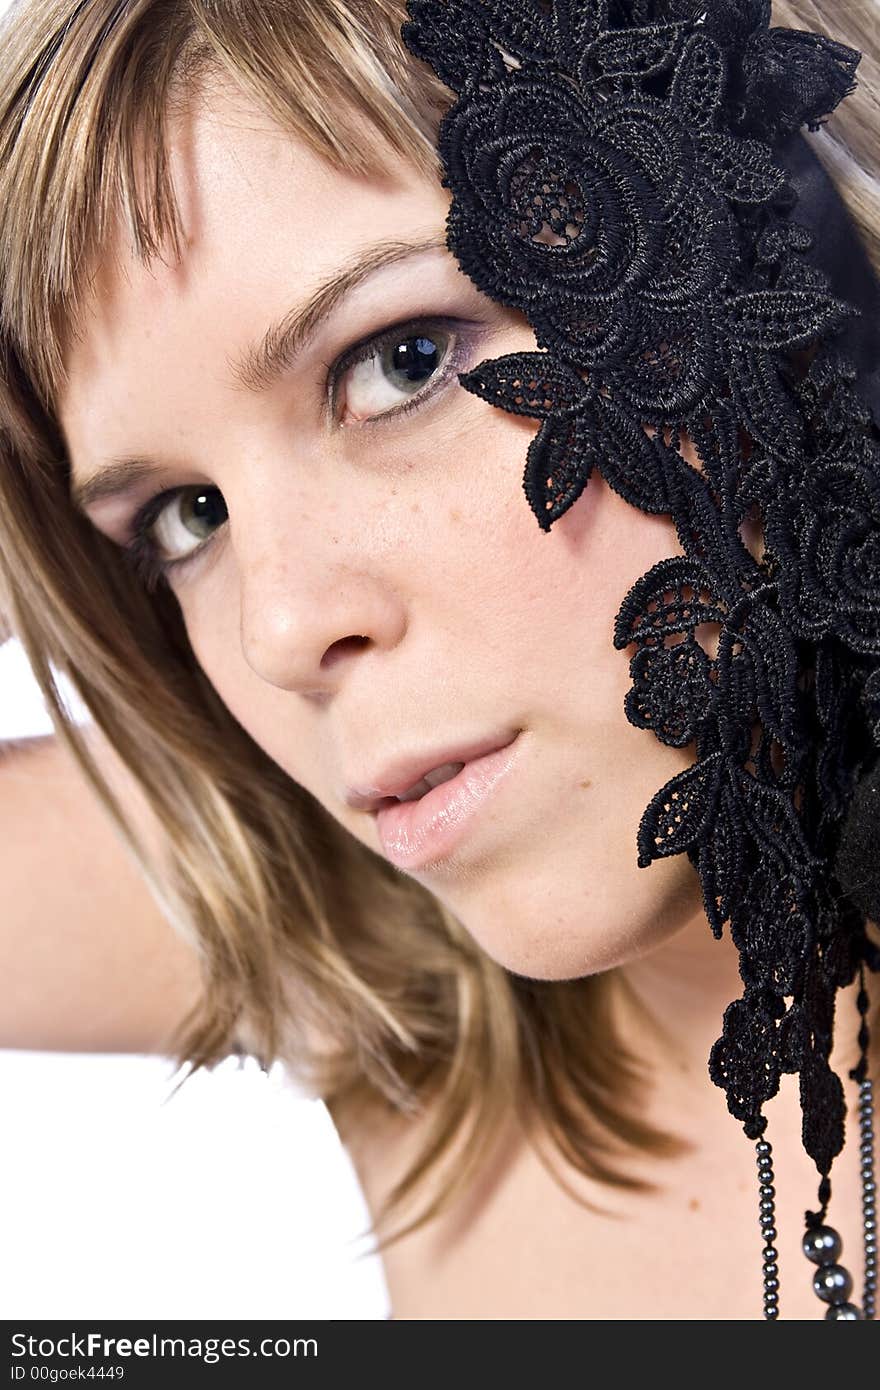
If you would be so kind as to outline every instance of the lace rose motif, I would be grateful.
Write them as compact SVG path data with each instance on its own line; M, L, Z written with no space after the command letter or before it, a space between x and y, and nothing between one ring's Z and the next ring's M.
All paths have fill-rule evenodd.
M716 937L728 925L740 955L744 994L727 1008L708 1068L750 1138L764 1132L763 1108L785 1071L799 1072L806 1148L824 1176L843 1142L843 1088L828 1066L835 990L853 979L861 959L878 969L860 914L836 888L829 866L847 797L880 725L880 598L880 460L871 419L854 390L854 372L832 341L851 313L808 259L812 235L791 217L796 200L775 149L803 125L814 128L852 88L859 54L818 35L770 28L767 0L408 0L402 39L457 94L440 127L438 146L450 199L448 247L480 290L528 317L539 350L485 360L458 380L487 403L541 422L527 452L522 488L545 533L577 501L594 469L634 507L672 517L684 554L661 561L635 583L620 605L612 638L617 648L634 646L626 718L674 747L695 746L695 763L656 792L637 829L638 864L685 852L698 871L707 918ZM746 515L763 520L764 552L755 557L740 536ZM718 627L717 651L710 655L695 635L706 622Z
M852 649L880 656L880 481L874 453L861 441L858 453L847 436L834 451L819 459L801 487L790 487L783 504L770 509L767 530L772 546L791 560L780 572L780 585L784 590L792 623L800 635L816 640L835 630Z

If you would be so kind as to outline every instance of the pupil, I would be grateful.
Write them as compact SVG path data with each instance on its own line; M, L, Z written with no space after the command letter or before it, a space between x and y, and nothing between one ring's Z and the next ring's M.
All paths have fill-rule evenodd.
M207 525L208 529L218 526L227 519L225 503L221 493L216 489L210 489L190 499L189 506L192 518L195 522Z
M437 368L438 350L433 340L427 337L413 337L405 340L392 351L392 363L394 370L402 374L408 382L417 383L429 377Z

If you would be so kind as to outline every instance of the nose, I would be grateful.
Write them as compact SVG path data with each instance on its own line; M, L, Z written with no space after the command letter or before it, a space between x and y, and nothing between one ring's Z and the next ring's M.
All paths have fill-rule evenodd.
M236 547L239 571L241 648L247 665L267 684L316 699L326 698L335 690L351 665L371 648L391 649L400 640L406 625L402 603L383 566L382 557L370 553L363 540L346 544L341 535L313 524L306 536L300 524L286 526L278 518L270 539L260 527L261 535L239 536Z

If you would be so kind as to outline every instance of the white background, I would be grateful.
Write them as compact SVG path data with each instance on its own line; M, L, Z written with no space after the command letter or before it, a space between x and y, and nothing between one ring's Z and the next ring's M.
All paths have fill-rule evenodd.
M389 1305L379 1260L359 1238L369 1219L351 1164L323 1104L298 1096L277 1065L266 1076L252 1059L226 1061L212 1072L199 1072L168 1100L180 1076L164 1058L0 1051L0 1316L6 1319L159 1318L385 1318ZM52 732L51 722L18 642L0 646L0 739ZM67 690L75 716L82 712Z

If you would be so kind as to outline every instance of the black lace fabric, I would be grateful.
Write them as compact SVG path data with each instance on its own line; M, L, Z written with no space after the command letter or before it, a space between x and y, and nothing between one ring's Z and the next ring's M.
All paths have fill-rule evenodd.
M797 197L779 153L803 126L813 130L853 88L860 54L819 35L769 28L769 3L757 0L410 0L402 40L457 94L441 125L438 147L452 200L447 223L449 249L480 290L527 316L539 348L484 361L458 378L465 388L497 407L541 422L528 450L522 488L540 527L547 533L586 488L594 467L619 495L643 511L671 516L684 554L656 563L623 597L611 636L619 650L635 645L625 717L671 747L695 743L695 763L656 792L637 828L638 865L685 852L699 874L706 916L716 938L727 928L739 952L743 994L726 1008L708 1070L750 1139L764 1133L763 1107L787 1072L799 1074L804 1146L821 1173L820 1200L830 1195L829 1169L845 1138L842 1082L829 1066L837 989L880 963L861 908L843 892L834 868L841 828L860 776L877 759L880 725L880 435L839 339L856 308L835 295L810 255L815 238L797 219ZM754 554L741 535L746 521L761 521L764 548ZM701 624L717 624L717 650L710 654L696 637Z

